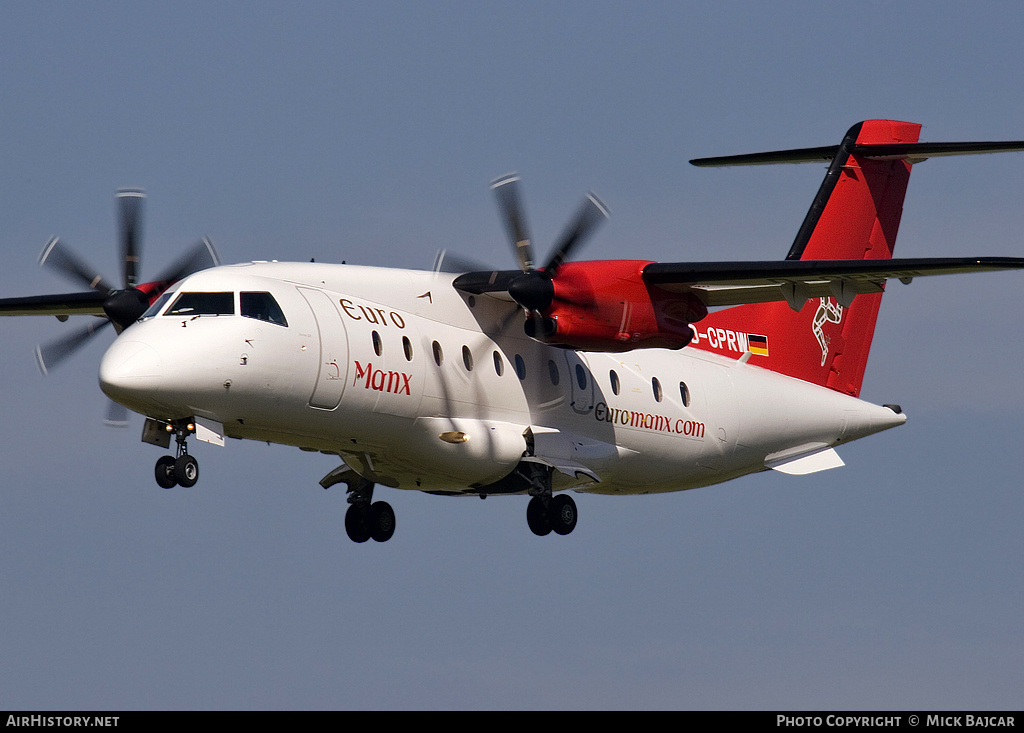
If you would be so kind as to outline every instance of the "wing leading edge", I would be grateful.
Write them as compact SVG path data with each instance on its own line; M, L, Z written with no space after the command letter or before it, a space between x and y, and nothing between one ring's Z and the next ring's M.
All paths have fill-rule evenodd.
M9 298L0 299L0 316L51 315L62 317L74 315L84 315L105 316L103 305L108 295L95 291L73 293Z
M833 296L841 305L848 306L856 294L883 292L886 279L898 279L907 285L916 277L1024 269L1024 258L1000 257L970 257L966 258L916 258L865 260L804 260L649 263L642 270L643 282L671 293L692 293L709 307L785 301L798 310L804 301L811 298ZM496 294L505 292L511 280L520 275L519 271L480 271L464 273L454 283L458 289L475 294ZM590 263L578 263L585 268Z

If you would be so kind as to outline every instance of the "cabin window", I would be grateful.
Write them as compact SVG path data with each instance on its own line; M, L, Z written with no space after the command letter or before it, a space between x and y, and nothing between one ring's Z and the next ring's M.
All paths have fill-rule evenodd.
M241 316L252 318L270 323L287 327L287 321L278 303L269 292L241 292L240 297Z
M464 365L467 371L472 371L474 365L473 361L473 357L471 351L467 345L463 345L462 350L462 354Z
M552 384L556 386L558 385L560 380L560 376L557 364L553 360L549 360L548 363L549 376Z
M403 349L405 357L408 361L412 361L413 355L413 349L412 344L410 340L407 336L403 336Z
M520 354L516 354L514 362L515 362L515 370L519 379L522 381L526 379L526 367L525 362Z
M171 316L229 315L234 315L234 292L186 292L180 294L171 307L164 314Z
M433 357L437 366L441 366L443 362L443 351L441 345L437 341L433 341L432 346Z
M586 390L587 386L587 376L586 369L580 364L575 365L575 372L577 384L580 390Z
M685 382L679 382L680 395L682 400L682 404L688 408L690 404L690 393L688 387Z
M380 336L377 331L373 331L371 335L373 348L376 355L381 357L382 351L382 341Z
M611 369L609 373L609 378L612 391L614 395L618 395L620 391L620 381L616 371Z
M503 375L504 367L504 363L501 355L498 351L494 351L493 354L494 368L496 373L499 377Z
M662 387L659 380L655 376L652 380L652 386L654 397L657 402L661 402L663 397Z

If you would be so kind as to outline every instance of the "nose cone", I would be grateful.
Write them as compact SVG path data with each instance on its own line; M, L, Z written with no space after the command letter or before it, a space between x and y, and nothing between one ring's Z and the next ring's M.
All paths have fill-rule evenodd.
M105 354L100 365L99 380L102 391L113 400L136 411L145 412L147 407L155 402L162 380L161 361L159 353L151 345L138 341L128 341L118 338Z

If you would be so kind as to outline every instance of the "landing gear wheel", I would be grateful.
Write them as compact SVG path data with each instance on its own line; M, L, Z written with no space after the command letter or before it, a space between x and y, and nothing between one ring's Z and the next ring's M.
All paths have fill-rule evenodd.
M363 508L352 504L347 511L345 517L345 528L349 538L354 542L359 543L363 543L369 540L371 536L370 529L367 522L367 516L368 512Z
M396 525L395 513L390 505L385 502L375 502L369 507L365 523L372 539L378 542L386 542L393 536Z
M576 525L578 516L574 500L565 493L554 497L549 505L548 517L550 525L553 531L560 535L567 535L572 532Z
M544 536L550 533L552 529L552 523L548 511L540 497L533 497L530 501L527 508L527 519L529 527L534 534L540 536Z
M165 455L160 458L156 463L155 470L155 475L156 481L161 488L166 489L174 488L178 482L175 473L175 468L176 460L173 456Z
M178 484L184 487L191 487L195 485L198 480L199 475L198 462L194 457L186 454L177 458L174 464L173 472Z

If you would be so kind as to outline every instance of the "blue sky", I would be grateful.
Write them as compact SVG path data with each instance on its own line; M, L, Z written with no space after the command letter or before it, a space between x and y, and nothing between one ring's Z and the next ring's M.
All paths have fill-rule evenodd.
M862 397L904 405L907 425L842 449L846 468L807 477L757 475L714 488L656 497L577 497L581 521L571 538L535 538L525 526L525 499L457 500L391 491L399 528L391 543L354 546L344 534L344 492L316 484L336 463L329 457L254 443L196 449L204 473L196 488L160 491L151 477L158 450L138 441L141 418L123 431L104 428L96 372L108 333L46 379L34 367L32 348L74 327L51 318L3 319L0 370L0 708L837 708L960 709L1019 708L1024 660L1018 448L1024 395L1017 310L1024 283L1017 273L896 283L886 295ZM440 247L505 267L513 263L486 182L510 169L521 172L531 226L543 252L589 188L598 192L613 214L584 255L680 261L783 258L824 172L815 165L701 171L686 164L692 157L836 143L857 120L884 117L922 122L922 140L1024 139L1021 38L1024 14L1017 3L593 2L5 3L0 8L0 292L4 297L74 289L34 263L46 239L57 234L110 277L117 278L113 191L129 185L147 189L143 275L155 273L193 240L208 234L226 260L291 259L427 268ZM899 240L900 256L1022 255L1021 155L932 160L914 168Z

